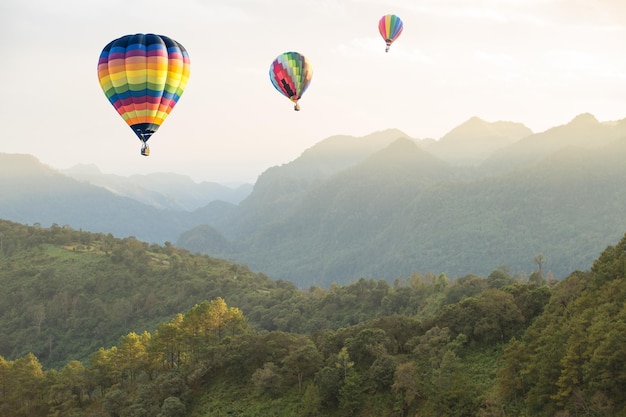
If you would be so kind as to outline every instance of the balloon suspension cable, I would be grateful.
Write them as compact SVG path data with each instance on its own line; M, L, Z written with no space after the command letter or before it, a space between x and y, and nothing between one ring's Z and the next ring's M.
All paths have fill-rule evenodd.
M150 154L150 150L148 145L146 141L144 140L142 140L141 155L144 156L149 156Z

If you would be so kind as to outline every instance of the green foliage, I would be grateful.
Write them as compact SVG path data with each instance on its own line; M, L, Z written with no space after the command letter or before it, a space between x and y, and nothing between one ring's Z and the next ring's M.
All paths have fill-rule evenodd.
M404 350L405 328L412 316L430 316L445 303L448 280L445 276L422 275L417 273L390 286L385 280L360 279L349 286L332 285L328 290L313 286L305 292L287 281L273 281L264 275L251 272L247 267L200 255L192 255L167 243L163 246L149 245L133 238L117 239L110 235L89 233L56 226L50 228L32 227L0 221L3 244L0 254L3 266L0 270L0 284L6 290L0 293L0 355L12 360L32 351L46 367L61 367L71 360L85 361L96 350L113 346L121 337L131 332L138 334L160 330L154 336L166 347L170 369L180 365L179 347L179 325L171 324L176 314L194 307L204 309L203 300L220 298L241 311L241 317L223 317L225 327L219 327L215 334L198 333L185 343L201 343L208 339L228 337L235 327L226 323L247 323L255 330L280 331L307 334L326 329L336 329L396 314L406 318L389 321L385 326L394 326L393 352ZM457 297L469 296L475 288L453 284Z
M157 290L159 271L177 285L194 287L204 281L227 288L234 305L220 295L198 301L142 332L131 329L117 338L115 345L95 347L83 362L67 356L63 365L46 369L33 352L15 357L0 355L0 415L43 417L121 416L200 417L219 415L257 416L400 417L419 415L501 417L511 415L544 417L583 415L593 416L626 415L625 383L626 285L626 236L617 246L608 248L588 272L576 272L552 287L516 280L512 283L501 275L487 279L472 275L453 281L443 275L426 277L416 274L391 286L383 281L360 280L349 286L301 291L287 283L254 274L242 267L166 247L148 246L135 240L110 240L105 251L100 244L106 237L90 240L79 233L39 229L0 223L26 238L10 256L2 255L14 280L5 284L22 304L0 304L2 323L14 325L18 332L45 333L53 322L50 316L67 317L76 326L91 322L82 306L94 307L81 280L86 280L100 306L97 317L105 317L115 299L97 291L97 287L123 294L107 282L92 281L66 265L80 264L80 270L93 271L104 261L114 275L125 271L124 291L132 294L128 303L138 313L144 304L131 301L142 283L149 283L157 298L165 297ZM75 252L48 240L59 234L67 246L81 240L87 249ZM47 282L67 293L72 301L63 305L56 291L46 291ZM37 296L41 293L53 297L55 304ZM237 305L246 306L254 321ZM39 243L25 248L28 238ZM157 320L143 312L145 322ZM273 315L281 320L265 322ZM127 321L133 318L116 312ZM151 305L154 312L163 306Z
M623 347L626 330L626 314L623 307L626 300L624 266L626 243L626 237L617 245L606 249L594 264L591 272L577 272L556 285L542 315L536 318L520 340L512 341L505 352L493 396L498 407L513 412L524 410L530 415L540 416L567 415L588 415L592 416L621 415L626 414L626 400L622 389L626 375L626 358Z

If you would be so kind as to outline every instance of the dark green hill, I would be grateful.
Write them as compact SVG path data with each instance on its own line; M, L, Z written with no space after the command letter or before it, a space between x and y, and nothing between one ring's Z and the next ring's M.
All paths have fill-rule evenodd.
M401 298L394 295L395 290L385 281L360 280L350 287L337 287L327 290L316 288L304 293L289 282L272 280L265 275L251 272L246 266L202 255L193 255L168 243L163 246L142 242L132 238L119 239L112 235L79 231L66 227L53 226L49 228L30 226L0 220L0 349L0 357L12 360L32 351L46 367L59 367L71 360L84 360L101 347L109 348L128 332L141 333L154 330L158 325L206 300L221 298L244 313L252 330L309 333L319 330L335 329L362 321L399 313L417 314L428 302L419 277L410 278L416 285L403 291ZM407 306L402 296L414 301ZM437 307L442 301L438 298L433 301ZM429 283L432 276L422 280Z
M494 391L494 398L498 398L495 408L506 414L525 410L525 415L544 417L559 415L577 415L620 416L626 412L626 400L623 389L626 378L626 351L623 346L626 333L626 270L626 236L618 244L607 248L593 263L591 271L574 273L555 287L552 296L543 313L527 330L522 340L513 340L506 349Z
M269 414L278 406L271 400L283 395L293 404L279 407L283 416L298 414L301 395L312 384L330 391L316 394L308 408L330 415L348 399L338 397L340 369L345 375L354 363L354 377L367 382L362 389L381 396L391 388L396 358L405 360L420 343L427 326L451 326L455 322L445 315L436 317L443 307L476 296L496 282L473 276L452 283L444 276L412 276L392 287L385 281L361 280L349 286L299 291L289 282L273 281L242 266L204 256L191 255L172 246L149 245L132 238L117 239L110 235L75 231L67 227L41 228L0 221L0 341L0 413L21 416L110 414L181 415L184 409L204 414L213 412ZM526 294L534 294L538 305L529 309L523 299L500 291L482 301L506 297L507 308L514 308L518 314L501 320L500 332L522 336L524 316L529 321L539 313L548 296L546 289L518 282ZM375 401L356 401L364 397L355 391L348 403L359 402L361 408L380 407ZM477 330L467 339L484 347L489 342ZM502 273L501 285L518 279ZM438 340L452 343L448 329ZM482 375L493 369L493 359L485 370L477 371ZM232 402L234 397L245 398L239 405ZM454 350L462 349L462 343L454 342Z
M86 363L71 361L61 368L43 369L37 357L30 353L14 359L0 358L0 413L17 417L74 416L205 416L210 415L267 416L392 417L418 415L473 416L622 416L626 411L626 351L622 348L626 329L626 269L626 235L617 245L608 247L594 262L590 271L576 271L563 280L546 285L541 270L533 272L528 281L508 275L504 268L492 272L486 279L471 274L451 282L444 276L414 275L391 287L383 281L360 280L349 286L298 292L282 283L262 289L246 315L220 297L203 301L157 325L156 330L122 335L114 346L93 351ZM255 322L259 308L270 307L274 323L333 320L340 315L350 315L350 324L312 328L305 332L278 331L270 326L252 329L247 322ZM1 222L2 230L32 249L52 247L38 242L47 232ZM47 324L41 309L32 309L38 332ZM32 252L13 244L2 257ZM33 274L24 274L22 295L29 287ZM241 286L240 301L254 294ZM68 230L51 230L58 239ZM86 243L90 235L72 234ZM29 304L26 296L14 302ZM200 260L191 256L189 266ZM172 261L184 253L171 254ZM75 249L86 251L91 245Z
M50 228L31 227L0 220L0 343L0 355L10 359L33 351L46 365L64 364L69 359L83 359L102 346L110 346L129 331L141 332L154 329L157 324L203 300L221 296L239 305L241 294L248 294L248 300L263 296L278 284L263 275L252 273L244 266L205 256L193 256L168 244L164 246L150 245L132 238L117 239L112 235L77 231L67 227L54 226Z

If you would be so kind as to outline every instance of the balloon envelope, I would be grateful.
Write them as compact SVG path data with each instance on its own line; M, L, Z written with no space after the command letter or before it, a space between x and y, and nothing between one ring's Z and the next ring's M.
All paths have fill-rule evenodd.
M121 37L107 44L100 54L98 65L98 78L103 91L110 102L124 120L144 143L155 133L174 107L185 89L190 75L190 61L188 53L182 45L166 36L151 34L135 34Z
M281 54L272 62L269 72L270 79L275 88L282 94L296 104L295 110L298 110L297 103L307 89L312 79L313 70L309 60L299 53L295 52L286 52Z
M389 14L382 17L379 21L379 31L386 43L386 51L388 51L391 44L399 37L402 32L403 28L403 22L397 15Z

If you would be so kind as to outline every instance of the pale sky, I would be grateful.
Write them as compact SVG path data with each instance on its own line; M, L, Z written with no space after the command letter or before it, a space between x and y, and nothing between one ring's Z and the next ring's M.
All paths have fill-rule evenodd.
M0 153L30 153L52 168L65 169L77 164L95 164L105 173L127 175L135 173L172 172L188 175L197 181L254 182L266 168L290 162L319 141L337 134L361 136L389 128L398 128L412 137L437 139L474 115L490 122L501 120L521 122L537 133L568 122L580 113L590 112L602 121L626 119L626 0L115 0L3 0L0 5L0 76L3 92L0 101ZM150 141L151 157L140 156L140 142L106 99L97 80L97 61L102 48L113 39L133 33L155 33L169 36L185 46L191 58L191 75L186 90L169 117ZM302 110L294 113L292 103L273 88L267 72L278 53L297 50L311 61L314 71L311 85L300 102ZM377 27L380 16L394 12L404 20L404 32L386 54Z

